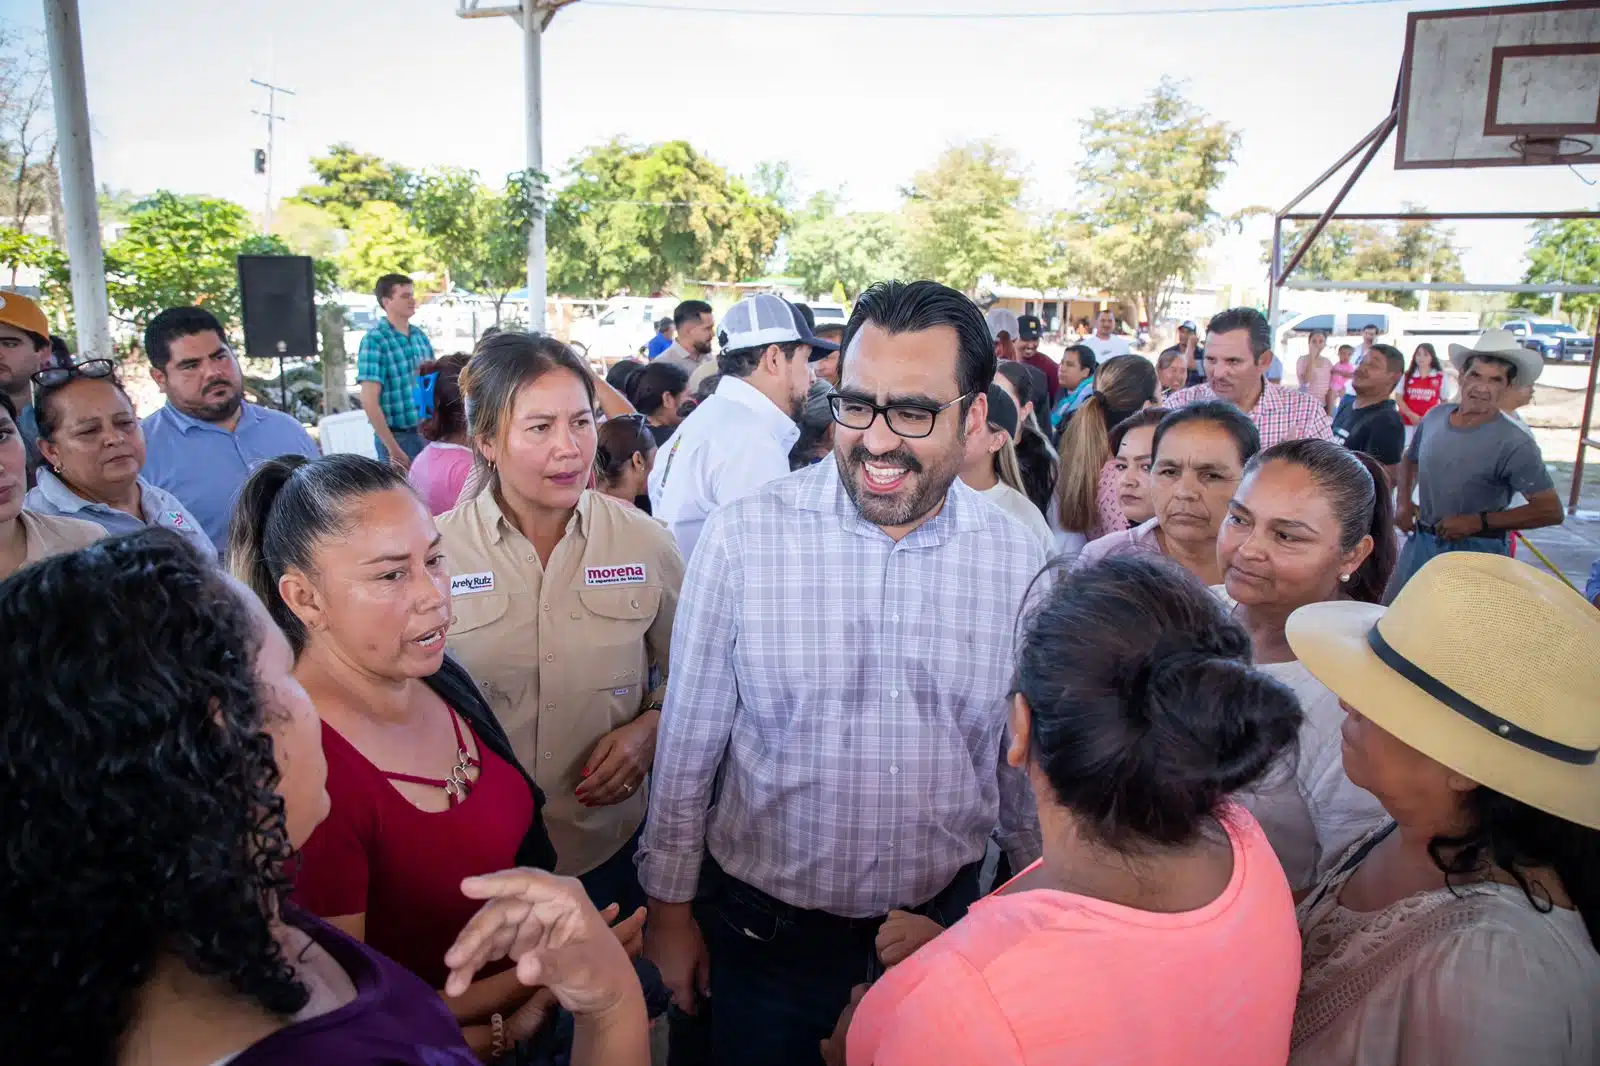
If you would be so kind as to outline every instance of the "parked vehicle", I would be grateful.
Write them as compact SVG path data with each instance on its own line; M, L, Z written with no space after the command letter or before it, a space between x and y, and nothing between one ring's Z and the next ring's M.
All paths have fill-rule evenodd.
M626 358L637 358L654 334L656 322L665 317L670 317L679 302L678 298L624 297L608 300L604 309L596 318L573 321L570 333L571 342L585 350L592 363L607 366Z
M1506 322L1504 327L1514 335L1523 347L1536 352L1547 360L1587 361L1593 357L1594 340L1568 324L1554 320L1530 318Z
M807 303L813 313L816 326L833 325L844 326L848 321L848 311L843 305L832 303Z
M1306 353L1309 333L1320 331L1327 334L1330 358L1341 344L1359 344L1363 331L1370 326L1378 328L1377 342L1395 345L1408 359L1419 343L1431 343L1443 361L1450 343L1469 344L1481 333L1478 313L1472 312L1407 311L1389 304L1354 304L1334 310L1300 314L1289 320L1276 331L1274 351L1282 360L1288 371L1284 382L1294 384L1293 371L1300 357Z

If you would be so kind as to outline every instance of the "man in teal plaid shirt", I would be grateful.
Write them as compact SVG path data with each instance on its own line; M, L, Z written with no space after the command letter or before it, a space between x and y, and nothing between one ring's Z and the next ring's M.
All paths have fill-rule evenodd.
M434 357L430 341L420 329L409 325L417 307L411 278L389 273L378 280L375 294L385 317L361 341L357 363L357 378L361 388L361 405L373 428L377 454L403 472L408 471L412 459L427 445L419 430L421 416L416 396L419 366Z

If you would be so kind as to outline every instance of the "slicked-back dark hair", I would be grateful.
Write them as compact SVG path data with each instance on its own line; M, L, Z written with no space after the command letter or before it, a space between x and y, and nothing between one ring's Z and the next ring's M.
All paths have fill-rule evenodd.
M216 333L223 343L227 344L227 336L220 322L208 311L199 307L182 307L163 310L150 320L145 329L144 346L147 358L154 369L165 371L171 357L170 345L175 340L209 331Z
M1259 362L1262 356L1272 349L1271 329L1264 315L1258 310L1248 307L1237 307L1225 310L1214 316L1208 323L1207 334L1208 343L1216 335L1244 330L1248 332L1250 350L1255 361Z
M710 304L699 300L687 300L682 302L675 308L673 316L673 323L675 327L680 327L687 323L695 321L705 314L713 314L714 310Z
M958 338L957 391L967 397L960 406L965 413L977 394L985 392L994 379L997 363L992 340L982 312L972 300L958 291L933 281L902 282L888 281L874 284L858 297L844 334L840 373L861 329L869 323L892 335L920 332L940 326L949 326L955 329Z
M0 861L0 914L5 918L5 1010L0 1013L0 1040L24 1061L45 1066L117 1062L120 1044L159 961L170 957L195 975L212 978L273 1016L293 1016L310 998L272 933L274 916L289 895L291 846L267 717L275 713L253 674L261 639L238 589L173 531L151 528L27 566L0 585L0 630L7 634L0 678L0 750L0 818L9 839Z
M1031 718L1030 757L1048 779L1057 800L1094 841L1123 854L1192 843L1216 819L1228 796L1257 782L1296 742L1302 714L1292 690L1253 668L1250 636L1211 592L1184 569L1159 556L1125 554L1058 577L1027 617L1018 649L1015 688L1027 700Z

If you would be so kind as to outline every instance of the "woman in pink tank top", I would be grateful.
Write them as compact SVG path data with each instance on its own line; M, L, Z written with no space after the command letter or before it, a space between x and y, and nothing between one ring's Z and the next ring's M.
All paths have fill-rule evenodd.
M1026 1063L1030 1066L1173 1066L1282 1066L1287 1057L1299 976L1300 945L1287 881L1269 845L1251 816L1227 798L1261 778L1296 736L1301 714L1292 692L1250 667L1250 638L1196 578L1162 558L1122 554L1061 577L1030 619L1019 649L1018 692L1012 697L1010 763L1028 770L1039 809L1044 857L896 966L847 1010L823 1054L830 1064L889 1066Z

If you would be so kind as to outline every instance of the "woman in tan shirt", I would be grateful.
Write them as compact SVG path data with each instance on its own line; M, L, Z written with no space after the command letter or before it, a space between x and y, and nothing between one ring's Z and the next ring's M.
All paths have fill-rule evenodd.
M553 338L505 332L482 343L461 377L477 464L487 480L486 490L438 519L452 580L455 617L448 644L482 687L521 761L548 797L545 815L558 858L557 872L580 877L598 906L619 903L626 914L645 903L633 866L636 838L646 810L646 778L653 760L673 619L685 566L669 533L646 515L589 488L597 444L593 379L574 352Z

